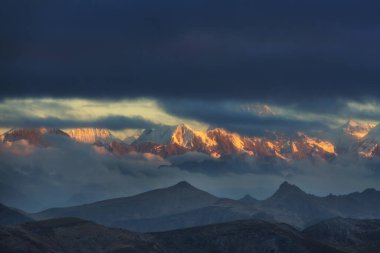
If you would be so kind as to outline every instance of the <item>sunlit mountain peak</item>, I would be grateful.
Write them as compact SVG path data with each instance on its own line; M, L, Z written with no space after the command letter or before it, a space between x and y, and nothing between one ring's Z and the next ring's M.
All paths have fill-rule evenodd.
M47 135L47 134L64 136L69 137L66 133L59 129L55 128L48 128L42 127L40 128L15 128L10 130L3 134L1 138L3 142L13 142L21 140L25 140L29 142L29 144L38 145L43 145L47 142L43 140L43 136Z
M367 123L364 123L350 119L343 127L343 131L348 135L356 139L361 139L368 135L368 134L371 130L372 129L376 127L376 123L371 122Z
M318 154L323 156L328 155L336 156L337 154L335 149L335 145L331 142L327 140L324 140L313 137L311 137L306 134L302 132L298 132L297 134L299 138L299 139L292 142L292 151L302 157L303 156L305 155L305 152L309 154L310 155L314 156Z
M104 143L108 143L118 138L114 137L109 129L97 128L77 128L75 129L70 129L66 131L69 136L73 139L79 142L86 143L91 143L89 144L100 142Z
M173 134L171 139L171 143L176 144L183 147L190 148L195 148L203 146L208 147L218 144L205 133L200 131L194 130L188 126L184 124L179 124L176 128Z

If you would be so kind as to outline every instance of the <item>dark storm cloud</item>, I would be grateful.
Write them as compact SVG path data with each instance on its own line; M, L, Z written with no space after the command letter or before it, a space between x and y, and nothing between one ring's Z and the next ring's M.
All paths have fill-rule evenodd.
M331 98L321 98L313 100L305 101L301 101L301 103L296 102L294 103L281 103L281 101L271 101L274 105L283 106L296 112L301 114L306 112L307 113L312 113L320 115L323 115L332 119L355 119L367 121L380 121L380 112L378 108L380 108L380 104L378 99L374 99L368 97L355 100L356 104L350 106L350 102L354 100L336 99L329 97Z
M171 0L155 1L151 0L131 1L112 0L108 1L89 0L77 1L47 1L6 0L1 2L0 15L0 79L2 87L1 97L19 97L38 96L112 98L147 96L154 97L223 98L273 99L299 103L325 97L358 99L364 96L380 97L378 86L380 78L380 49L380 1L333 0L305 1L301 0L283 1L262 0L258 1L191 0L177 1Z
M65 119L62 119L54 117L38 118L40 117L31 117L24 115L18 115L17 117L9 118L4 118L0 119L0 127L6 128L29 127L33 128L38 127L65 128L95 127L96 128L107 128L113 130L120 130L128 128L133 129L150 128L156 125L156 124L152 122L141 117L112 116L102 117L92 120Z
M232 102L221 102L198 100L167 100L159 102L159 104L167 113L180 117L200 121L209 124L211 128L220 127L241 133L253 135L261 135L267 133L268 128L272 131L279 131L283 133L294 133L297 131L311 131L330 130L329 126L323 122L310 120L300 120L288 118L284 116L270 115L259 115L259 111L257 112L244 109L244 104Z

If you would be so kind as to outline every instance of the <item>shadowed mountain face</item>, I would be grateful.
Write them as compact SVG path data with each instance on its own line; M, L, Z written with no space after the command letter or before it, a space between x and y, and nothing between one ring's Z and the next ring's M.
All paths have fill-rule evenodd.
M258 200L254 198L248 194L246 195L242 198L238 200L242 202L245 203L254 204L258 202Z
M380 220L359 220L344 218L335 218L323 221L304 230L304 234L309 237L346 252L359 253L376 253L380 252Z
M135 231L145 232L150 231L164 231L183 228L206 225L251 218L253 214L257 211L253 208L248 207L233 200L226 200L222 199L213 204L213 205L197 209L171 215L162 216L153 218L128 220L117 224L118 226Z
M76 217L91 220L104 225L126 228L135 231L145 232L160 231L218 223L251 218L275 222L283 222L299 228L303 228L317 223L322 220L339 216L344 217L373 219L380 218L380 191L369 189L359 193L337 196L318 197L304 192L296 186L285 182L281 185L274 195L263 201L249 199L235 200L219 198L198 189L185 182L181 182L171 187L151 191L131 197L112 199L74 207L49 209L32 215L35 219L43 219L63 217Z
M363 218L369 218L373 219L380 218L380 192L372 189L368 189L362 192L357 192L346 195L338 195L340 196L331 195L324 197L318 197L304 192L299 188L286 182L284 182L272 197L261 202L260 204L266 212L273 216L273 220L287 223L300 228L304 228L325 219L340 216L340 217Z
M53 128L19 128L17 129L12 129L1 135L1 138L2 142L10 142L10 143L22 140L27 140L29 144L40 146L49 146L50 143L44 138L50 135L53 136L58 135L56 136L68 137L70 136L63 131L59 129Z
M297 227L304 227L327 218L339 215L336 209L330 207L323 197L318 197L304 192L299 188L286 182L284 182L274 194L274 195L259 204L266 210L266 212L272 215L273 219L290 224Z
M171 215L201 208L212 205L218 198L206 192L200 190L192 186L186 182L181 182L171 187L146 192L135 196L123 198L112 199L74 207L49 209L45 211L35 214L36 218L41 219L57 217L77 217L87 219L106 225L114 226L118 227L125 222L130 220L147 219Z
M170 252L192 253L193 252L218 252L222 253L226 252L272 252L295 253L299 252L318 253L341 252L333 248L306 238L298 231L285 224L274 224L262 221L254 220L245 220L228 223L219 224L174 231L165 232L153 234L155 238L159 240L164 247L175 250Z
M0 225L16 224L21 223L32 221L32 218L29 217L16 210L10 208L1 204L0 205Z
M147 236L132 233L126 230L114 229L109 228L87 221L75 218L66 218L62 219L49 220L24 224L15 226L6 226L0 227L0 248L2 253L13 253L17 252L22 253L30 252L59 253L90 252L94 253L101 252L116 253L129 252L136 253L143 252L152 253L165 252L151 239Z
M213 252L217 253L232 252L236 253L261 252L296 253L311 253L315 252L334 253L342 252L307 238L300 232L284 224L272 224L267 222L250 220L234 222L182 230L176 230L167 232L150 234L139 234L120 229L108 228L88 221L75 218L61 218L17 225L0 227L0 247L2 253L30 253L52 253L97 252L120 253L124 252L133 253L150 253L161 252L172 253L179 252L183 253L190 252L206 253Z

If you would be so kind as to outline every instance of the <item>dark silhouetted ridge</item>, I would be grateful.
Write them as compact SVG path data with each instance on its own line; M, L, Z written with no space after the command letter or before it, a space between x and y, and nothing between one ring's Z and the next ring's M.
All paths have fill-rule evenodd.
M48 209L42 212L32 215L37 219L45 219L61 217L76 217L94 221L101 224L110 226L123 227L124 222L128 220L147 219L175 214L189 211L209 206L216 202L219 198L199 189L184 181L169 187L158 189L146 192L133 196L106 200L84 205L62 208L58 208Z
M165 248L171 252L191 253L196 252L233 252L237 253L258 252L311 253L343 253L331 247L304 237L302 233L284 224L275 224L263 221L255 220L242 220L233 222L216 224L212 225L158 233L153 233L153 235L160 243ZM175 249L173 252L169 249Z
M149 236L133 233L125 230L109 228L95 223L80 219L74 218L61 218L59 219L54 219L9 226L0 226L0 249L1 253L8 253L53 252L57 253L80 252L84 252L99 253L103 252L114 253L128 252L139 253L161 253L166 252Z
M277 191L275 192L271 198L277 198L293 196L298 195L308 195L298 187L295 185L291 184L286 181L284 181L279 187Z
M249 204L258 202L259 201L251 196L252 195L246 194L245 196L238 200L241 202Z
M372 219L356 219L335 217L331 219L325 220L304 230L303 234L318 241L346 252L361 253L359 252L373 253L380 252L380 220Z
M186 181L180 181L180 182L168 188L176 188L187 189L191 189L198 190L198 189Z
M0 205L0 225L5 225L22 223L32 221L34 221L29 217L16 210L1 204Z

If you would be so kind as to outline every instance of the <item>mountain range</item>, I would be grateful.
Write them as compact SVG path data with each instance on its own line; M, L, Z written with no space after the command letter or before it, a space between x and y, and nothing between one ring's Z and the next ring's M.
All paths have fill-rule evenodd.
M198 189L186 182L181 182L173 186L146 192L133 196L106 200L83 205L61 208L52 208L41 212L30 214L35 220L66 217L76 217L93 221L106 226L119 227L141 232L164 231L174 229L198 226L252 218L273 222L283 222L298 228L304 228L326 219L336 217L341 217L375 219L380 219L380 191L370 189L345 195L331 195L320 197L306 193L294 185L284 182L272 196L264 200L245 201L247 199L237 200L217 197Z
M184 154L188 152L198 152L206 154L213 158L238 157L254 157L260 159L277 159L285 161L300 160L321 160L330 161L339 155L348 153L363 158L368 158L380 155L380 129L372 123L361 123L351 120L340 128L317 137L301 132L289 135L273 133L265 137L246 136L219 128L212 129L205 131L197 131L184 124L173 126L159 126L144 130L132 143L127 137L127 141L123 141L114 136L109 129L83 128L64 130L49 128L28 128L12 129L1 135L0 140L7 145L22 141L31 145L47 147L51 144L46 136L56 135L72 139L77 142L91 144L99 151L109 152L118 155L123 155L133 152L150 153L165 157L169 157Z
M330 253L380 253L380 191L370 189L345 195L320 197L305 193L297 186L284 182L272 196L265 200L256 200L248 195L238 200L216 197L183 181L173 186L150 191L129 197L105 200L89 204L64 208L53 208L37 213L29 214L0 204L0 252L47 252L51 253L92 252L164 252L168 253L207 252L255 252Z
M76 218L60 218L14 225L0 226L0 248L2 253L72 253L77 252L124 253L190 253L194 252L205 253L225 253L230 252L239 253L262 252L296 253L380 253L379 233L380 229L380 220L360 220L335 218L323 221L304 230L298 230L286 224L280 223L273 223L252 219L210 225L199 227L155 233L137 233L122 229L109 228L89 221Z

